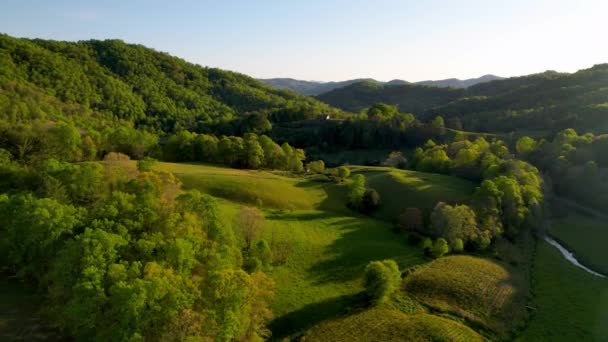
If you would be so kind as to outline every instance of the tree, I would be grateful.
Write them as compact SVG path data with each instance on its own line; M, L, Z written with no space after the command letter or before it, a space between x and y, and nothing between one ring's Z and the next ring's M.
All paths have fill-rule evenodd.
M255 134L251 133L246 135L245 140L244 152L245 154L246 165L248 168L255 169L259 168L260 166L264 164L264 151L261 146Z
M459 239L465 243L477 239L480 232L477 227L476 216L472 209L465 205L459 205L451 206L440 201L435 207L430 218L430 233L436 237L441 237L447 240L453 246L456 240Z
M31 276L38 279L43 278L50 262L60 248L63 241L72 235L73 230L80 224L82 212L70 205L64 205L50 198L38 199L29 194L20 194L12 196L0 195L0 220L2 224L0 230L0 243L2 259L15 268L20 276Z
M449 252L449 248L448 244L446 240L442 238L438 238L434 243L432 248L431 251L431 256L434 258L438 258Z
M388 298L388 296L398 288L401 280L401 275L397 263L393 260L387 259L389 260L373 261L366 266L364 276L364 285L367 293L373 304L379 304L385 302Z
M365 177L361 174L357 174L352 177L352 182L349 187L348 203L353 209L360 210L362 206L363 197L365 193Z
M320 160L316 161L311 161L307 166L310 171L310 172L317 173L323 173L325 169L325 164L323 160Z
M341 166L337 168L337 174L339 178L343 180L349 177L350 175L350 170L348 167L344 166Z
M400 151L392 151L387 158L382 164L388 166L400 168L405 168L407 164L407 160Z
M250 251L253 243L259 239L263 231L264 227L264 217L261 211L254 207L245 207L237 214L235 223L237 228L240 232L245 242L245 248Z
M523 155L524 156L532 152L533 152L536 147L536 141L528 136L525 136L521 138L516 142L516 150L519 155Z
M148 172L152 171L153 166L157 163L157 160L153 158L149 157L145 157L142 159L137 161L137 167L140 172Z
M380 196L378 192L374 189L367 189L364 193L362 198L360 211L363 213L370 213L377 209L381 202Z
M419 208L408 207L399 217L399 224L402 229L407 232L415 232L422 233L424 226L422 213Z

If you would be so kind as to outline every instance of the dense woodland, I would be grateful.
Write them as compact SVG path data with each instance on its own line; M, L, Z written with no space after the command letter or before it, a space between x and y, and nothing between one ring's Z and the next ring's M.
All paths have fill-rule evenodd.
M386 165L464 178L477 184L471 200L466 203L438 203L429 213L413 206L392 220L434 259L449 253L486 253L500 238L512 241L542 225L546 195L555 193L600 208L608 198L606 175L608 144L606 135L588 133L580 135L571 127L590 131L606 118L608 66L602 65L570 75L550 73L491 82L462 89L394 85L354 84L315 98L273 89L241 74L198 66L147 48L118 41L87 41L75 43L19 39L0 35L0 261L3 271L36 285L43 294L55 327L78 340L258 340L270 336L266 325L272 314L273 281L264 273L274 251L259 235L264 217L258 209L249 207L239 212L232 227L221 222L216 198L196 191L185 191L174 174L153 170L154 160L210 163L245 169L281 170L294 177L316 174L348 187L346 206L367 216L384 203L377 190L367 187L364 174L351 175L348 167L327 170L323 161L306 159L308 153L384 147L409 153L393 152ZM393 260L369 263L364 280L372 305L383 303L400 285L399 267ZM461 129L496 132L525 128L553 131L544 138L486 134L465 134Z
M415 113L425 120L440 115L446 119L446 125L451 128L483 132L542 131L555 133L566 128L572 128L582 131L602 132L608 130L608 91L605 86L608 81L608 64L602 64L571 74L548 72L527 76L506 79L477 84L465 89L428 87L411 85L387 85L383 86L367 83L357 83L319 95L319 99L336 107L355 112L362 110L377 102L383 102L398 106L400 111Z

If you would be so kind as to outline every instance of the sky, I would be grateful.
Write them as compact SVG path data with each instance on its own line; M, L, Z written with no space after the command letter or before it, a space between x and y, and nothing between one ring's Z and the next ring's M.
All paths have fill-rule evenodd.
M608 0L416 0L219 0L213 1L147 0L107 0L103 1L71 0L2 0L0 7L0 32L19 37L75 41L93 39L118 39L151 47L201 65L236 71L258 78L287 77L306 80L333 81L368 77L380 80L402 79L410 81L451 78L470 78L488 74L510 77L551 70L572 72L600 63L608 63L608 47L606 43Z

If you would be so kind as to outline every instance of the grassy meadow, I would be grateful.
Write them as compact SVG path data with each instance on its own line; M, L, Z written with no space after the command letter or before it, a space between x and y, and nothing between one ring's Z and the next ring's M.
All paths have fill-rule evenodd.
M532 291L535 297L530 305L534 308L531 318L526 329L518 339L520 341L604 341L608 339L608 279L596 277L569 263L556 248L543 241L539 241L533 271Z
M158 163L156 169L175 173L182 181L185 189L197 189L220 198L222 216L228 224L242 206L261 204L266 219L264 237L271 245L278 241L290 245L289 256L284 264L274 266L266 271L276 283L276 294L272 307L275 317L270 324L274 339L299 336L323 321L330 321L361 305L363 270L369 261L391 258L397 261L402 270L428 261L419 247L408 245L404 236L393 233L391 222L407 205L431 209L439 200L464 201L468 199L474 187L473 183L446 176L378 167L353 167L353 172L365 173L369 186L378 189L384 202L376 217L363 216L346 207L349 180L341 184L313 180L309 178L294 178L280 173L261 171L237 170L207 165ZM419 317L410 317L403 333L424 335L425 328L411 328L421 322L428 322L429 327L437 326L446 319L431 320L432 314ZM467 336L468 328L453 322L464 330L453 336ZM403 313L396 312L396 316L403 317ZM442 333L436 336L452 336Z
M585 215L577 213L573 211L569 211L566 216L554 219L551 225L550 232L553 237L557 239L575 254L578 260L585 265L601 273L608 274L608 222Z
M476 186L473 182L449 176L408 170L403 170L387 167L352 167L353 173L362 173L366 178L367 186L376 189L381 196L382 204L373 216L391 222L395 221L404 210L409 207L418 207L428 214L439 201L450 203L463 203L469 200Z

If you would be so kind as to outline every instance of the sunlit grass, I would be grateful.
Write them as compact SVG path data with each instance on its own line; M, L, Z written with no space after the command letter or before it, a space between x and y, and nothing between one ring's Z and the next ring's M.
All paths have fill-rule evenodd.
M526 282L516 271L510 267L493 260L474 256L456 255L441 258L423 266L412 274L405 278L403 288L406 293L424 304L436 310L461 317L473 324L496 332L504 338L510 334L513 328L523 326L526 314L525 306L528 289Z
M428 213L440 201L451 203L463 203L469 201L476 185L472 182L450 176L406 170L402 170L386 167L353 167L353 173L361 173L366 176L367 186L376 189L381 196L382 204L374 216L390 222L395 221L404 210L409 207L417 207Z
M424 313L412 315L407 315L395 310L383 308L373 308L338 319L326 322L312 329L306 337L306 341L342 341L346 342L357 341L461 341L485 341L482 337L473 330L463 324L444 318Z

